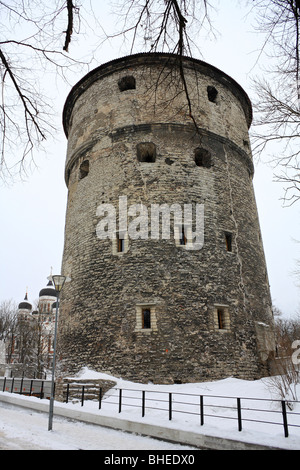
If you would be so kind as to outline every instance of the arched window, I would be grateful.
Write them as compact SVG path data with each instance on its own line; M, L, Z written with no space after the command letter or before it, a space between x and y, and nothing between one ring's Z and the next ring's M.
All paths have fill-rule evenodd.
M218 92L216 88L212 86L208 86L207 89L207 93L208 99L210 102L217 103L217 100Z
M79 168L79 180L83 179L84 178L88 175L89 171L89 160L84 160L81 164Z
M118 82L118 86L120 91L122 92L127 90L131 90L136 88L136 81L134 77L132 76L123 76Z
M150 142L145 142L137 144L137 158L139 162L155 163L156 159L156 147L154 143Z
M211 154L207 149L201 148L197 148L196 147L194 156L195 162L195 164L200 167L210 168L212 164L211 159Z

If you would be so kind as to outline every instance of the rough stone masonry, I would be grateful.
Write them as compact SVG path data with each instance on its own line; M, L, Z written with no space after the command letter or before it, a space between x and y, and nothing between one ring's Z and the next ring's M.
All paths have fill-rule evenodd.
M274 351L273 320L267 272L252 181L253 167L248 131L252 118L251 104L244 90L229 76L212 66L198 60L161 53L147 53L129 56L111 61L91 71L73 87L65 103L63 121L68 143L65 176L68 192L62 272L73 280L64 286L61 300L58 339L59 356L62 374L74 374L83 366L138 382L173 383L204 381L233 376L245 379L255 379L267 374L269 361ZM148 218L149 237L138 213L126 213L126 223L140 223L140 236L133 237L125 230L120 230L119 198L126 198L127 207L141 205L145 208L188 204L194 208L203 207L204 239L202 249L190 250L189 245L194 223L177 225L174 214L170 210L170 239L150 236L151 222ZM100 208L115 207L114 236L99 237Z

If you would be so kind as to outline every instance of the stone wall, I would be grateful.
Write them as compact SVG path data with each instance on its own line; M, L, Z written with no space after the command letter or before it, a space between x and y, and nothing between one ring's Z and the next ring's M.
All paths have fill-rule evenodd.
M164 54L141 54L105 64L83 78L72 90L65 105L64 122L68 143L65 178L69 188L62 271L73 280L65 285L61 300L58 340L59 355L66 374L74 373L85 367L140 382L152 381L158 383L191 382L235 376L248 379L257 378L266 373L268 359L273 345L261 356L258 341L256 321L268 325L271 339L273 325L268 279L252 182L253 166L248 131L251 121L251 105L246 94L230 77L203 62L187 59L183 63L197 130L192 122L180 76L171 56ZM201 250L190 250L180 244L174 235L172 218L170 239L152 239L150 217L148 221L148 239L126 238L122 253L116 249L117 240L101 239L97 236L101 220L99 206L110 203L118 211L120 196L127 196L127 205L142 203L150 216L151 204L192 204L194 211L200 203L204 209L204 243ZM120 79L133 76L135 88L120 89ZM150 327L145 328L141 316L144 310L149 310Z
M105 393L116 385L116 382L114 381L102 379L89 379L65 378L61 378L56 382L55 391L55 399L62 402L66 402L67 398L67 388L69 386L68 401L77 400L82 400L82 389L84 386L84 400L92 400L97 401L99 400L100 388L102 389L102 398Z

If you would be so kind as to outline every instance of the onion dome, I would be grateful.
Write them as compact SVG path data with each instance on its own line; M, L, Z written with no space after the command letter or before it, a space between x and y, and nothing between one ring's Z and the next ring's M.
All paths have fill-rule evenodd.
M26 293L24 299L25 300L18 305L18 309L21 310L25 309L31 311L32 307L32 306L28 300L28 296L26 291Z
M51 280L50 280L45 288L41 289L41 290L39 293L39 297L45 296L56 297L57 297L57 292L53 286L53 284Z

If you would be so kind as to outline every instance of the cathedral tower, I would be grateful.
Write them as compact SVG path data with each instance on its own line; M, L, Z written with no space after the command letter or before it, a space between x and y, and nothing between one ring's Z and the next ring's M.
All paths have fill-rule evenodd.
M63 117L64 127L68 142L65 176L68 193L62 273L73 280L64 286L61 300L58 345L65 373L74 373L84 366L139 382L174 383L219 379L230 375L251 380L267 373L268 360L274 350L272 313L267 273L252 182L253 166L248 133L252 117L252 109L248 96L234 80L213 66L191 58L179 59L171 54L150 53L128 56L102 65L89 73L74 86L66 100Z

